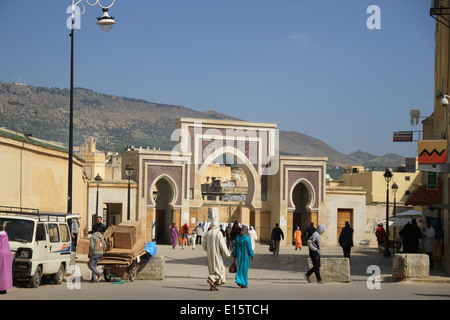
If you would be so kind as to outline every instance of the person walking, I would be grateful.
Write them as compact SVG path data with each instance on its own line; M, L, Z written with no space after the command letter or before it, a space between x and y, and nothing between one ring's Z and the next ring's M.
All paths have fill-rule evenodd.
M276 222L275 228L272 229L271 237L271 241L273 241L275 249L273 252L274 255L279 255L280 242L282 238L284 241L284 234L281 228L279 228L279 224L277 223Z
M203 247L207 254L208 275L207 282L210 286L210 291L218 291L217 286L223 285L226 281L225 274L226 276L226 269L223 260L224 255L227 259L231 256L229 250L228 250L223 236L219 229L218 216L213 216L212 219L210 228L206 234L203 243Z
M195 229L194 229L191 234L190 239L192 246L192 250L195 250L196 240L197 237Z
M186 223L182 226L181 230L182 238L183 239L185 240L184 244L182 241L182 245L185 244L189 246L190 245L189 240L189 234L190 229L188 223Z
M224 237L225 239L225 230L223 230L223 226L221 225L220 224L220 229L219 229L222 234Z
M310 283L310 277L312 273L315 273L316 278L318 283L322 284L323 282L320 274L320 270L321 262L320 264L321 246L321 236L326 229L326 228L323 224L319 224L316 230L307 241L309 249L309 255L311 259L313 266L308 272L304 274L304 278Z
M411 223L409 222L407 223L399 233L402 238L403 246L403 253L418 253L419 243L419 239L423 238L422 237L422 234L419 227L417 225L416 219L412 219Z
M177 228L174 222L169 228L171 233L171 239L170 237L171 244L173 248L174 250L177 244L179 233Z
M242 288L248 288L248 277L249 263L250 259L254 260L254 253L252 247L250 238L248 235L248 227L244 225L241 229L241 233L236 237L233 252L232 254L238 262L237 264L236 279L236 284Z
M226 226L225 232L227 248L230 249L231 245L231 232L232 228L231 223L228 223L227 228Z
M343 249L343 251L344 257L349 259L350 260L351 249L353 246L353 234L354 230L350 227L349 221L345 221L345 226L341 231L338 242Z
M241 228L238 223L239 222L235 221L231 229L230 236L230 250L232 250L234 243L234 241L238 234L240 234L241 230Z
M417 222L415 218L413 218L411 222L412 227L411 244L411 249L413 252L414 253L419 253L419 247L420 239L424 238L420 229L417 224Z
M231 229L230 236L231 241L234 241L238 234L240 234L241 228L239 225L240 224L236 221L235 221Z
M316 230L315 226L314 228L314 224L312 221L310 225L305 231L304 234L304 239L306 243L307 241L312 235Z
M80 227L79 218L75 218L77 219L70 219L72 220L71 224L72 242L72 247L71 251L76 252L78 240L79 229Z
M296 230L295 230L294 234L295 250L300 249L301 251L302 247L302 233L300 229L301 228L297 226Z
M248 235L250 239L253 252L255 249L255 241L258 239L256 231L253 227L254 226L250 226L250 228L248 232Z
M89 256L88 268L92 271L91 282L95 283L99 281L103 278L103 273L101 273L97 270L97 266L99 261L104 253L104 248L106 248L106 243L102 233L99 230L99 226L94 224L93 229L93 233L90 238L89 251L88 258Z
M199 223L195 230L196 234L196 244L201 245L202 243L202 237L204 233L204 229L201 223Z
M13 261L13 257L12 253L10 249L8 234L4 231L0 231L0 294L6 294L8 290L13 287L13 278L12 271Z
M385 240L386 232L383 226L383 223L379 223L375 233L378 245L378 249L379 253L383 253L384 251L384 244Z
M435 251L435 230L432 226L431 221L428 220L426 224L427 226L425 231L423 235L424 249L424 250L429 257L429 263L430 269L433 269L434 265L433 260L433 254Z
M104 223L103 225L102 218L103 217L98 216L96 220L96 224L93 226L93 230L88 232L88 234L93 234L95 232L94 227L95 226L97 226L97 231L99 231L103 235L107 228L106 227Z

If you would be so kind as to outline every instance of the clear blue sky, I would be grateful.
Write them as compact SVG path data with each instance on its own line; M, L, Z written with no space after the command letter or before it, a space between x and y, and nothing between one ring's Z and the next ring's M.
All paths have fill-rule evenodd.
M419 109L423 117L432 114L434 97L434 40L435 20L429 16L430 0L146 0L117 0L109 13L116 18L116 25L106 34L96 24L96 17L101 15L101 8L86 6L86 13L81 16L81 29L75 31L75 86L113 95L143 99L153 102L181 105L201 111L214 110L245 120L277 123L279 129L297 131L320 139L345 154L359 149L379 155L393 152L405 156L417 156L417 143L393 143L393 131L421 130L423 125L411 126L409 113L410 109ZM69 14L65 11L72 2L68 0L0 0L0 81L12 82L20 78L28 85L69 88L70 38L66 24ZM365 12L370 5L377 5L381 10L381 29L368 30L366 22L371 15ZM102 5L108 5L111 0L101 0Z

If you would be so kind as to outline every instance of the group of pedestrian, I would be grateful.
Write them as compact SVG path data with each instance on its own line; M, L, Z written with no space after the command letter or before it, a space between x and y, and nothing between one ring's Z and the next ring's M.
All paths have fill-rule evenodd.
M400 250L403 253L419 253L420 239L423 239L423 250L429 257L429 261L430 269L433 269L434 265L433 260L433 255L435 251L435 239L436 233L434 229L430 220L427 220L425 229L423 233L417 224L417 220L413 218L410 222L406 223L402 229L399 233L402 239L402 246ZM385 245L385 241L386 233L382 223L379 223L375 233L377 239L379 252L382 253Z
M233 265L236 265L235 276L235 282L240 288L248 288L248 273L250 261L254 259L254 251L255 245L254 241L258 238L253 228L245 225L240 226L236 220L233 225L229 224L223 233L217 217L213 217L210 228L206 234L203 245L207 255L208 275L207 282L210 286L210 291L217 291L219 286L225 283L226 268L223 260L223 256L230 260L230 256L234 258Z
M435 251L435 239L436 233L434 229L430 220L427 220L425 229L423 233L417 224L417 220L413 218L410 223L409 221L399 233L402 238L402 253L419 253L420 241L423 238L423 250L429 257L429 264L431 270L434 266L433 259L433 255Z
M420 229L417 225L416 219L412 219L410 223L409 221L398 234L402 237L402 247L403 245L402 252L405 253L419 253L419 242L422 237L422 233Z
M187 222L181 228L179 232L174 222L173 224L169 226L170 232L170 242L174 250L179 241L183 250L185 246L192 246L192 250L195 250L195 245L202 245L202 239L204 232L203 224L199 223L195 229L190 232L190 228Z
M232 226L229 224L225 233L226 237L220 232L217 219L214 219L211 225L211 229L207 233L203 246L207 253L208 275L207 282L210 286L210 291L217 291L219 286L225 283L225 279L226 269L223 261L223 257L229 258L234 257L234 263L237 262L236 273L236 284L242 288L248 287L248 272L250 259L254 260L254 247L250 236L248 227L244 225L241 228L236 221ZM315 273L318 283L323 283L320 273L321 235L326 229L324 225L319 224L316 230L312 224L306 231L309 254L313 265L303 277L309 282L311 274ZM272 230L271 239L275 247L274 254L279 255L280 242L284 237L284 233L277 222L275 226ZM298 226L294 238L296 238L296 248L302 248L301 233L300 229ZM352 232L346 230L341 238L344 247L347 243L346 238L349 234L352 238ZM348 225L345 226L352 230ZM349 252L347 248L345 252Z

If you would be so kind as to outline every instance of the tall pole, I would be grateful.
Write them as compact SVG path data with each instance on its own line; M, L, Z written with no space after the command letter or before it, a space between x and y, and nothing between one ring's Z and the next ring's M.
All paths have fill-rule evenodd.
M73 185L72 180L73 172L72 174L73 166L73 95L74 61L74 18L72 12L72 20L70 38L71 36L71 56L70 79L70 108L69 131L69 151L68 158L69 156L68 167L68 198L67 213L70 214L72 213L72 189ZM74 10L74 8L71 9Z
M130 187L131 180L131 176L133 173L134 167L129 161L128 163L125 167L125 171L128 177L128 194L127 213L127 219L130 220L130 202L131 196L130 198L130 193L131 185Z
M97 221L98 215L98 211L99 195L99 183L97 183L96 199L96 210L95 217L94 221Z
M76 0L72 0L71 25L71 30L70 34L71 40L71 55L70 78L70 107L69 130L69 148L68 155L69 159L68 164L68 186L67 213L70 214L72 213L72 200L73 178L73 98L74 66L74 40L75 18L75 14L81 15L85 12L85 8L81 0L80 0L75 3ZM105 31L109 31L114 23L115 25L114 17L110 17L107 13L108 9L113 6L115 0L112 1L111 5L107 7L103 7L99 2L99 0L97 0L92 4L87 1L88 5L93 6L99 5L103 10L104 14L101 18L97 18L98 22L96 23ZM76 8L78 4L81 4L83 8L83 12L76 12Z
M129 175L128 178L128 195L127 212L127 219L130 220L130 181L131 177L130 176L132 175Z
M386 201L386 227L385 246L384 257L390 257L389 242L389 182L387 182Z
M394 201L393 214L395 218L396 216L396 193L394 190ZM394 227L394 233L393 237L395 246L395 248L397 248L396 243L396 227Z

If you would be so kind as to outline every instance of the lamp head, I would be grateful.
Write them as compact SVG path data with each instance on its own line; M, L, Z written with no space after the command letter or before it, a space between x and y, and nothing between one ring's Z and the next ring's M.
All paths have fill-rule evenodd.
M395 182L394 182L392 186L391 187L394 194L396 194L396 192L397 192L399 187L398 186Z
M97 185L98 186L102 180L102 178L98 173L97 175L94 179Z
M134 168L133 164L129 162L128 162L125 167L125 170L128 177L129 175L129 177L133 174Z
M391 181L392 177L393 176L391 171L388 169L386 169L386 170L383 176L384 176L386 182L389 183Z
M97 18L97 23L101 28L102 30L106 32L110 31L112 27L115 23L114 17L109 16L108 12L108 8L102 8L103 12L103 14L102 16Z

